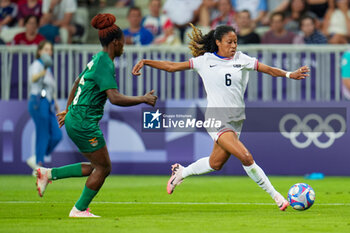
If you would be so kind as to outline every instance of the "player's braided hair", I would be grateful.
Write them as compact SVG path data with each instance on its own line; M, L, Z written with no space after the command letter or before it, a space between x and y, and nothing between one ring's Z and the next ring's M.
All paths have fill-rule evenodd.
M115 24L116 19L114 15L106 13L107 14L98 14L91 20L91 24L94 28L99 29L98 33L100 42L102 46L106 46L115 39L119 40L122 38L123 34L122 30Z
M193 28L192 32L187 34L189 37L191 41L189 43L189 47L193 56L195 57L200 56L207 52L212 52L210 53L217 52L218 48L216 44L216 40L217 40L221 41L222 37L227 33L231 31L235 33L235 29L233 27L224 25L223 26L219 26L214 30L212 30L207 34L203 36L202 32L192 24L189 25Z

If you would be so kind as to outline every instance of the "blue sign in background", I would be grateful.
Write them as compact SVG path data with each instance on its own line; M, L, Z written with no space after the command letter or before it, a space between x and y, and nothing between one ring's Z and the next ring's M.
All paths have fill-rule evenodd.
M257 162L267 174L286 175L303 175L307 173L320 172L330 175L350 175L350 154L349 150L350 134L347 130L338 135L329 145L323 146L341 128L337 122L329 123L328 131L309 132L299 135L295 140L301 143L309 140L308 145L303 148L294 142L289 138L283 135L278 129L281 118L287 114L296 114L302 121L309 114L317 114L324 124L327 117L333 114L338 114L347 123L349 119L350 102L325 103L315 102L283 103L247 102L247 117L240 139L250 151ZM203 131L169 132L144 132L143 127L143 108L148 106L142 105L128 108L113 106L108 103L105 109L105 114L100 124L105 136L112 163L112 174L169 174L171 164L178 162L187 165L202 157L210 155L214 143L207 133ZM34 125L28 113L26 101L0 101L0 174L29 174L31 171L24 161L34 153L35 137ZM63 128L63 139L51 156L52 160L47 166L60 166L85 160L71 141ZM206 105L204 100L196 101L172 101L158 102L154 112L158 109L180 108L196 108L200 109ZM232 157L218 174L233 175L244 175L245 173L239 161ZM269 115L267 109L275 109L282 113ZM264 114L255 114L256 109L266 109ZM272 124L273 130L265 130L264 126ZM307 112L297 112L296 109L307 108ZM320 124L317 120L313 120L314 127ZM65 102L61 101L60 104L63 109ZM260 125L262 130L255 130ZM319 143L315 142L316 135Z

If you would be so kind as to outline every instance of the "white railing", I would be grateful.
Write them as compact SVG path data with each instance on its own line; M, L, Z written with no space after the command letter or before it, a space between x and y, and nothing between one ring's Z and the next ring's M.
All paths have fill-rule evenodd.
M247 99L253 101L261 100L266 101L274 100L279 101L297 101L304 100L329 101L334 100L338 102L341 98L341 86L340 65L342 52L350 48L346 46L316 45L253 45L249 46L239 46L239 50L258 58L260 62L288 70L294 70L300 66L307 65L311 67L311 77L303 81L289 80L282 78L270 78L260 73L251 72L246 95ZM163 60L184 61L190 58L189 50L186 46L176 47L158 47L153 46L145 47L125 46L125 51L121 58L115 60L117 79L120 91L127 95L140 95L149 90L155 89L161 100L168 99L196 99L205 97L205 91L201 81L196 72L192 71L169 73L147 67L143 69L141 78L131 76L131 70L134 64L141 58ZM27 77L28 67L34 61L36 47L28 46L0 46L0 56L1 100L17 99L22 100L28 97L29 87ZM94 54L101 50L100 45L56 45L54 49L54 61L53 72L56 79L58 90L58 98L67 98L73 82Z

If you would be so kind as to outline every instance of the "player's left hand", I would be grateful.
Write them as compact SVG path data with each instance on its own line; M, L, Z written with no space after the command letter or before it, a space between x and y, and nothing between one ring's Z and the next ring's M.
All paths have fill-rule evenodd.
M308 66L305 66L301 67L295 71L290 74L290 78L293 79L299 80L302 79L306 79L304 78L309 77L309 74L310 70Z
M138 76L142 74L139 72L142 68L144 66L144 62L145 61L141 60L133 67L132 72L133 75Z
M57 118L58 116L58 120L59 128L60 128L64 125L65 121L65 119L67 112L66 110L65 110L61 112L56 114Z

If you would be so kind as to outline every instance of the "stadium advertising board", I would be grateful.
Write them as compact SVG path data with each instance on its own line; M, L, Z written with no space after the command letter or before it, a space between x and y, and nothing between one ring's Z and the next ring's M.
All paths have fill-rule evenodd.
M302 175L314 172L321 172L327 175L350 175L350 171L347 166L350 162L350 158L347 154L350 135L347 129L349 118L350 102L329 103L313 102L279 103L257 102L247 102L245 113L246 117L240 139L246 146L268 174L285 175ZM206 127L220 128L220 119L206 118L205 100L187 101L173 101L158 102L156 108L147 108L143 106L124 108L106 104L104 117L100 123L101 128L104 133L113 165L112 173L119 174L168 174L170 165L174 162L180 162L185 165L199 158L209 155L212 149L213 141L207 132ZM34 153L35 137L34 125L28 113L26 101L1 101L0 108L7 111L1 111L0 118L0 173L17 173L28 174L32 171L25 163L26 159ZM64 137L51 157L51 161L47 166L59 166L84 160L70 140L63 128L62 130ZM231 158L225 167L217 174L238 175L243 175L244 172L238 160ZM225 112L227 109L215 109L214 112ZM61 100L61 108L66 104Z

